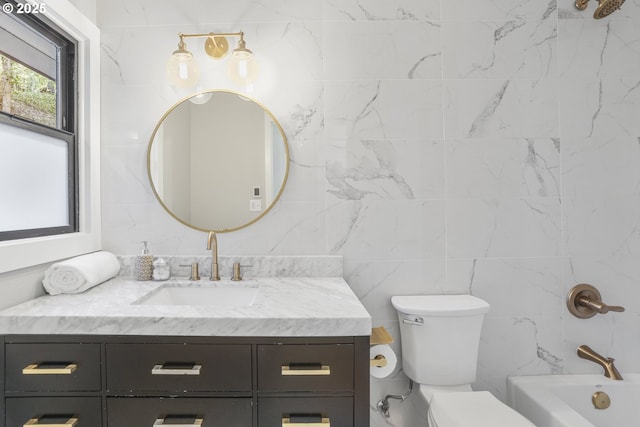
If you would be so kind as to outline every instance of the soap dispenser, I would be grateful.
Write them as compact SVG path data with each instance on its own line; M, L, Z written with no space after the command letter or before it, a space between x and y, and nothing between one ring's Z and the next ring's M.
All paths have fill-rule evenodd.
M136 257L135 264L135 276L136 280L143 281L151 280L153 271L153 256L149 254L149 250L147 246L147 241L143 241L143 248L141 254Z

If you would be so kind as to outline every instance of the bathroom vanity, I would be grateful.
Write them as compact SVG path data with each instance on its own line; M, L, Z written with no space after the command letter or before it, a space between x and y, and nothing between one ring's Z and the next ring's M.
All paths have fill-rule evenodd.
M339 278L285 278L256 279L242 284L201 282L195 285L182 282L140 282L119 278L79 295L45 296L0 312L0 331L4 350L0 355L3 377L4 426L43 425L47 422L62 426L119 427L177 425L186 426L290 427L299 426L367 427L369 423L369 351L370 317L345 282ZM144 304L146 299L164 287L257 286L258 291L251 305L211 309L208 305Z

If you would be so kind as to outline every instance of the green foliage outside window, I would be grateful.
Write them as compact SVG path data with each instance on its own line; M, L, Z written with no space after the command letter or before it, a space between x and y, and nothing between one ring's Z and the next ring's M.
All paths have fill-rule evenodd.
M56 83L47 77L34 71L7 57L0 55L0 111L25 118L52 127L56 127Z

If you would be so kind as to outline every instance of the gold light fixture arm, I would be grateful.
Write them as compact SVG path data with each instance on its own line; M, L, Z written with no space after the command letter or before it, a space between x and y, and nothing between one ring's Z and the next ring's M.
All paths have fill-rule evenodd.
M204 46L205 52L211 57L215 59L220 59L226 56L229 49L229 45L227 37L239 37L240 39L239 43L244 45L244 32L240 31L241 32L219 33L210 32L208 33L193 33L191 34L179 33L180 42L179 46L184 46L184 39L189 38L206 38Z
M225 33L218 33L211 32L207 33L198 33L190 34L178 33L178 35L181 39L184 38L191 38L214 37L243 37L245 33L241 32Z

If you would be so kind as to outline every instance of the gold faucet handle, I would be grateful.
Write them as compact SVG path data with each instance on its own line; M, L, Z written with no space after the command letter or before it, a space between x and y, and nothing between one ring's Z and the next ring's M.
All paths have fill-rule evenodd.
M233 277L230 279L233 281L240 281L242 280L241 271L241 266L239 262L235 262L234 264L233 262Z
M611 306L604 303L600 301L595 300L595 301L588 297L582 296L579 300L579 304L583 306L588 307L593 310L601 314L609 313L609 311L618 312L624 312L625 308L621 306Z
M193 262L190 264L181 264L178 266L185 267L190 267L191 269L191 274L189 280L192 281L196 281L200 280L199 271L199 266L197 262Z
M621 306L611 306L602 302L602 298L600 293L594 286L587 284L577 284L568 293L566 301L569 312L581 319L586 319L595 316L597 313L604 314L610 311L617 312L621 312L625 311L625 308Z

